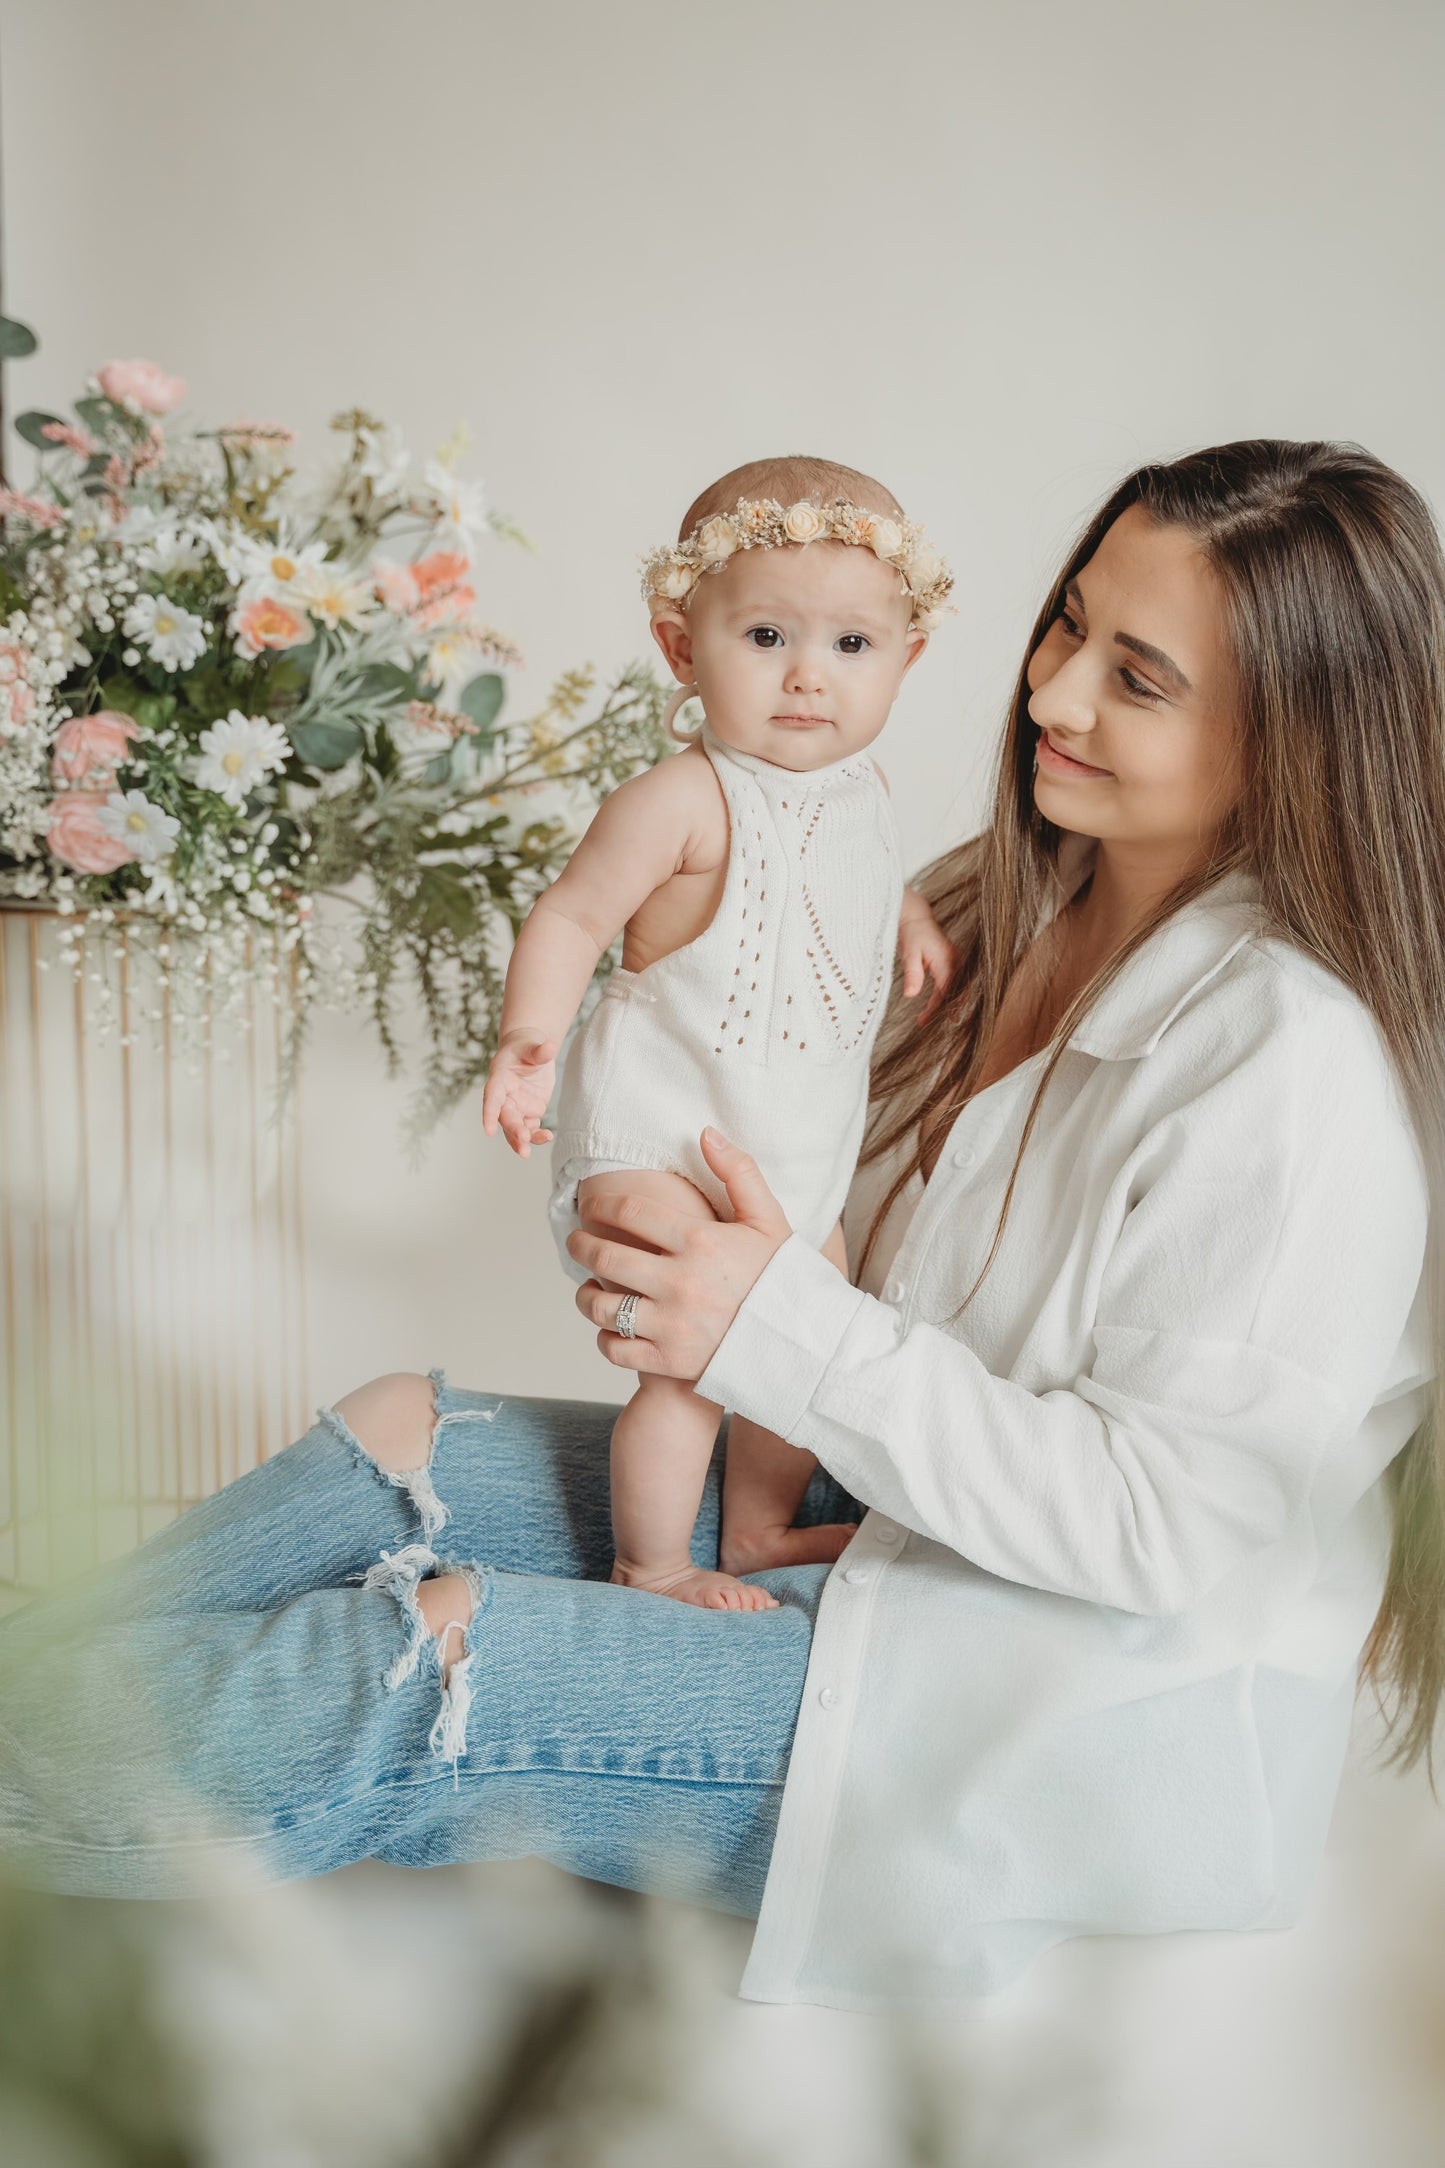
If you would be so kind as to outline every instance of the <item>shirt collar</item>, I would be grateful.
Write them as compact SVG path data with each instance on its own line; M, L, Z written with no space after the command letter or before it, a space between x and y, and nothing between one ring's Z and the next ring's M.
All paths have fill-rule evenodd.
M1233 868L1176 913L1129 959L1109 986L1097 997L1068 1041L1070 1048L1104 1059L1133 1059L1151 1052L1174 1017L1252 936L1263 931L1258 908L1258 880L1245 868ZM1070 831L1063 834L1057 862L1061 885L1039 915L1041 931L1085 881L1096 857L1099 839Z

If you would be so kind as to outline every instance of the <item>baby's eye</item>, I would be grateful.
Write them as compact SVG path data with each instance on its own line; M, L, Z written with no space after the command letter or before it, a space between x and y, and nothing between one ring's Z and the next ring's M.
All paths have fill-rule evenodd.
M852 633L841 636L836 644L839 650L846 655L855 656L862 654L871 644L867 637L860 634Z
M749 630L746 637L762 650L773 650L782 645L782 636L776 628L769 626L760 626Z

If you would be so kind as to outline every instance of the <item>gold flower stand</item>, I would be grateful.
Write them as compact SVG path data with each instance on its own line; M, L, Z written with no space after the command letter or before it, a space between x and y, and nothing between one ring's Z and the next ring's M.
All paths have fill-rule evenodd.
M258 927L243 987L221 1015L202 986L198 1031L183 1019L124 925L80 935L80 975L64 961L64 923L47 909L0 908L0 1605L126 1550L301 1431L309 1402L299 1094L281 1092L292 981L266 930Z

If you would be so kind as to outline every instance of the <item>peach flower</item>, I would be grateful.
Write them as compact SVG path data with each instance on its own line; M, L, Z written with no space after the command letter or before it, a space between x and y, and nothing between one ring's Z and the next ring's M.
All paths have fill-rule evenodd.
M34 704L34 693L28 677L28 657L16 642L0 640L0 736L10 735L24 727L31 715Z
M408 615L420 599L419 589L412 566L379 559L373 562L372 569L377 596L384 606L396 615Z
M100 817L107 805L107 793L74 790L63 793L53 801L48 814L47 841L53 855L74 870L84 874L106 874L134 861L136 854L123 839L112 835L102 826Z
M308 623L303 616L272 596L260 596L243 605L237 612L233 624L238 649L246 656L254 658L264 650L282 650L303 644L311 637Z
M723 515L715 515L704 522L698 529L696 538L698 553L704 562L709 564L723 561L736 552L739 546L731 520Z
M460 552L437 551L419 560L410 567L417 591L417 600L412 613L416 624L423 628L461 620L476 606L477 596L466 577L470 570L469 560Z
M183 400L187 388L185 380L169 375L152 362L142 359L106 362L97 372L97 381L103 394L114 403L134 412L161 416L171 411Z
M66 721L56 734L52 756L51 779L57 786L74 785L108 790L114 786L117 768L128 756L129 745L141 737L140 728L130 716L118 711L104 710Z

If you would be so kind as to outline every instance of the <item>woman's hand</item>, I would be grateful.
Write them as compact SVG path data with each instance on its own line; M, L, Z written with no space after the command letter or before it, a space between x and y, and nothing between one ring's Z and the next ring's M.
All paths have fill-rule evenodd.
M708 1165L725 1185L735 1218L730 1222L681 1218L657 1200L639 1194L623 1195L610 1207L606 1222L587 1220L567 1237L568 1253L597 1276L578 1289L576 1305L597 1327L599 1351L617 1366L696 1382L707 1367L750 1289L793 1230L753 1159L709 1127L701 1132L701 1148ZM614 1326L623 1293L638 1292L634 1337L619 1336ZM652 1251L631 1246L634 1242L650 1243Z

